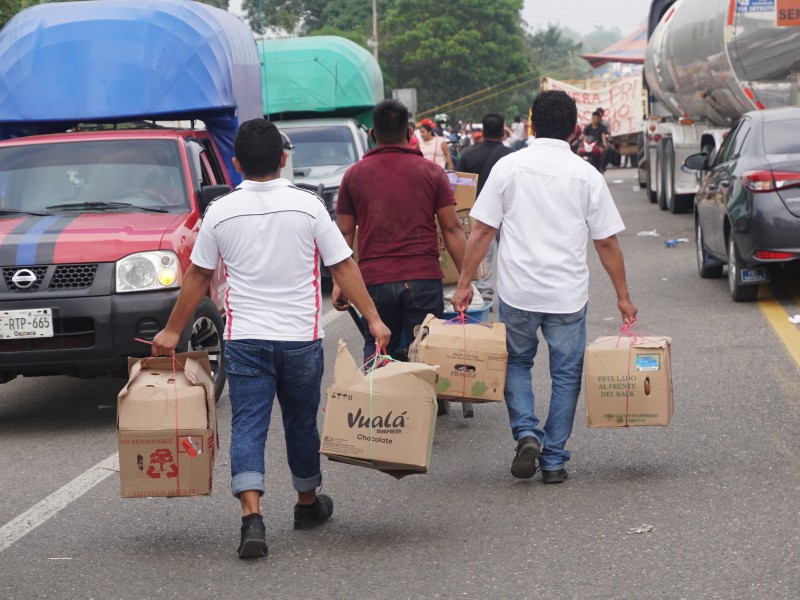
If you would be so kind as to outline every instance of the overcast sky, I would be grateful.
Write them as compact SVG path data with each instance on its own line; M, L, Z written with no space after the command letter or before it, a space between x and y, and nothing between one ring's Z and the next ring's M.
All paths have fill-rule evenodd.
M532 29L545 28L548 23L559 24L583 33L589 33L597 26L602 26L608 29L618 26L624 35L631 33L646 19L650 4L649 0L526 0L522 16ZM241 0L230 0L230 11L241 15Z
M617 25L625 36L633 31L646 20L650 4L649 0L525 0L522 17L532 29L545 28L548 23L559 24L568 27L581 33L589 33L597 26L604 26L607 30Z

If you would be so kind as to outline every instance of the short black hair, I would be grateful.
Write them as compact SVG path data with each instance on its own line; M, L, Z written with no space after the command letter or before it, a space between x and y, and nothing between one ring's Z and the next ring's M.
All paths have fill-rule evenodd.
M373 110L373 128L376 141L383 144L400 144L408 141L409 114L406 106L398 100L394 99L387 99L378 103Z
M599 108L592 113L592 116L597 116L601 118L602 120L603 114L603 113Z
M548 90L538 95L532 103L532 117L534 133L537 138L552 138L566 141L574 132L577 122L577 107L575 102L565 91Z
M245 176L254 177L266 177L279 171L283 148L283 143L280 132L274 124L262 118L256 118L240 124L234 140L234 153Z
M502 115L495 113L491 113L483 116L482 123L483 128L482 130L484 138L502 138L504 133L504 127L505 123Z

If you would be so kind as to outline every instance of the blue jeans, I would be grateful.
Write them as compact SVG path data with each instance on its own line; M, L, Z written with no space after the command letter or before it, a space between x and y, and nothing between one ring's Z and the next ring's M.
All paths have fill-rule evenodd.
M265 466L264 455L273 402L276 395L280 404L285 433L287 457L295 490L304 492L316 489L321 484L321 476L319 452L320 440L317 424L317 416L324 365L322 339L311 342L296 342L253 340L230 340L225 345L225 368L227 376L232 413L231 457L232 493L237 497L242 491L257 490L263 495Z
M367 286L367 291L375 304L381 319L391 331L391 338L387 350L389 355L394 356L399 349L405 349L414 340L414 328L422 323L428 314L433 314L440 319L444 312L443 285L441 280L410 280ZM375 353L375 341L369 331L365 320L363 328L365 340L364 353L364 362Z
M514 308L504 303L501 297L499 312L500 321L506 324L507 348L509 355L505 395L513 437L518 440L528 436L536 436L542 448L539 460L540 469L547 471L560 470L571 455L564 447L572 431L577 402L580 391L586 338L586 304L580 311L570 314L555 314L531 312ZM543 429L534 413L534 397L531 372L539 343L537 331L540 327L548 345L550 372L552 383L550 406L547 420Z

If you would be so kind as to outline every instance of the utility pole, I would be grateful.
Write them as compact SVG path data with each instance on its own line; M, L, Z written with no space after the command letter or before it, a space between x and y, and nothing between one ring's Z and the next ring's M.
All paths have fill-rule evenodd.
M373 54L375 59L378 60L378 47L377 6L377 0L372 0L372 19L373 39L374 43L373 48Z

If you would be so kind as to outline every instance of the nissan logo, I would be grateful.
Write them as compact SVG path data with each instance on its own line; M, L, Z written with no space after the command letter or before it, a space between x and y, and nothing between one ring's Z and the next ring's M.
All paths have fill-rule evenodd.
M14 273L11 280L18 289L28 289L37 281L37 277L34 272L28 269L21 269Z

